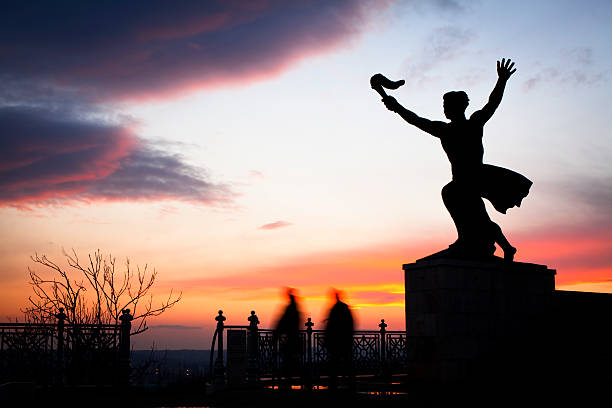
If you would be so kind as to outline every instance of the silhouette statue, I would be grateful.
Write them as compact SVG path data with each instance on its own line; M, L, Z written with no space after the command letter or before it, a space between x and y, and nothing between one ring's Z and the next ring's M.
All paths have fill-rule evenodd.
M294 289L290 288L286 291L289 298L289 303L286 307L284 312L277 324L273 334L275 345L278 340L279 347L279 351L281 358L281 374L285 381L284 387L290 387L291 377L296 373L298 364L298 356L300 351L299 332L301 319L299 310L294 292Z
M386 94L383 88L395 89L403 85L403 81L392 81L379 74L374 75L370 80L372 88L380 94L387 109L399 114L406 122L440 139L443 148L451 164L452 180L442 190L443 201L456 226L458 238L449 248L425 258L445 257L454 258L493 258L496 243L503 249L505 261L513 261L516 250L509 242L498 225L491 220L487 212L482 198L488 199L497 211L505 214L508 208L519 206L528 193L532 183L529 179L511 170L483 163L484 148L482 142L484 125L491 117L501 102L507 81L515 71L513 61L504 59L497 61L498 79L486 105L466 119L465 111L469 103L468 95L463 91L454 91L446 93L443 97L443 107L445 115L451 122L433 121L420 117L398 103L396 99Z
M340 292L334 290L335 303L330 311L325 330L325 342L329 356L330 370L329 385L330 389L336 389L338 384L338 376L342 375L349 378L353 383L352 366L352 351L354 324L352 314L348 305L340 300Z

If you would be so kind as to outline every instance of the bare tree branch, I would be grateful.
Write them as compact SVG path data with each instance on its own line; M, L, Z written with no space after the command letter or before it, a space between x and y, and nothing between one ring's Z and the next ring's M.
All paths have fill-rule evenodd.
M132 336L148 330L147 318L158 316L178 303L181 299L181 292L177 297L171 289L167 299L154 308L153 303L153 296L150 292L156 281L157 271L148 272L148 264L141 268L136 266L136 275L131 270L129 259L126 259L124 272L120 273L116 271L116 260L111 255L105 256L98 250L88 255L86 265L81 264L77 253L73 248L71 252L62 251L69 269L63 268L43 255L36 253L30 258L34 263L40 265L50 277L46 277L28 267L29 281L34 294L28 298L29 305L23 309L27 321L53 322L59 307L64 307L67 322L72 323L104 324L111 323L118 324L122 310L130 308L134 317Z

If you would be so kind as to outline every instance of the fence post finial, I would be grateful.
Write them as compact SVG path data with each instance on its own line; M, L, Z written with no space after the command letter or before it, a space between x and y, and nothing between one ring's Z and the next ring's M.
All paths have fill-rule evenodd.
M306 322L305 325L307 327L307 331L311 331L312 333L312 326L316 325L312 322L311 317L308 317Z
M312 363L312 335L313 329L311 328L315 325L312 321L311 317L308 317L306 323L305 323L307 335L307 350L308 354L307 357L309 365Z
M58 324L59 324L63 325L67 316L64 312L65 309L63 307L59 307L58 309L58 313L54 316L58 319Z
M259 320L253 309L248 317L249 325L247 335L247 352L248 356L247 375L248 381L254 383L258 381L259 373L259 337L258 328Z
M256 314L254 310L253 309L250 313L250 315L247 319L249 322L249 329L252 330L257 330L258 328L258 324L260 323Z
M385 319L381 319L381 323L378 326L380 327L381 355L381 367L382 375L386 377L387 371L386 354L387 348L386 343L386 327L389 326L385 323Z
M223 338L224 322L227 318L223 314L223 310L219 310L218 314L215 318L217 325L217 340L218 344L217 357L215 363L215 367L214 371L215 377L215 383L220 384L224 384L224 377L223 344Z
M56 376L56 383L60 385L64 385L64 342L65 320L67 316L64 312L64 307L58 308L58 312L55 316L57 319L57 354L56 369L57 367Z
M378 326L380 327L380 331L383 332L387 331L386 330L387 325L388 326L385 322L385 319L381 319L381 323Z
M130 342L131 322L134 316L130 314L130 309L123 309L119 317L120 323L120 335L119 339L120 363L121 370L120 381L122 385L128 385L129 383L131 371L130 362Z
M308 390L312 389L312 377L313 373L312 372L313 368L312 357L312 335L313 331L312 327L316 324L312 322L312 318L308 316L307 321L304 325L306 326L307 344L307 361L306 380L305 382Z

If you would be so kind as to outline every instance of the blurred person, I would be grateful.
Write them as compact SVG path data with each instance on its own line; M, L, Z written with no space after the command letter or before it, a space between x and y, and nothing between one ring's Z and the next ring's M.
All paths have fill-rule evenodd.
M337 389L338 385L338 376L349 378L350 386L354 386L354 377L352 373L352 353L354 326L354 322L351 310L347 304L341 301L341 292L334 289L331 293L335 299L335 303L330 311L325 330L325 343L327 347L329 357L330 377L330 389Z
M296 374L299 360L300 342L299 336L300 322L300 314L295 293L295 289L291 288L287 289L289 303L286 307L276 326L274 333L274 343L278 344L281 361L280 373L284 380L283 386L289 388L291 384L291 378Z

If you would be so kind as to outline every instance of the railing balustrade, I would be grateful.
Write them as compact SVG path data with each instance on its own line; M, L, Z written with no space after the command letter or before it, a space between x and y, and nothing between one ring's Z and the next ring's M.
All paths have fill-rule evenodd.
M129 309L122 311L121 324L67 324L64 309L59 307L56 324L30 323L0 323L0 381L30 381L42 384L92 384L129 383L130 369L130 343L131 315Z
M273 329L263 329L258 327L259 322L253 310L249 319L249 325L225 325L226 318L221 310L215 319L217 323L211 346L211 363L212 377L216 383L224 383L233 366L238 364L232 356L245 356L247 369L242 374L247 381L254 382L262 378L271 378L278 377L282 366L282 356L279 350L284 340L284 336L275 336ZM383 318L379 324L380 330L358 330L353 333L352 360L352 367L354 375L377 375L384 376L405 371L407 366L408 348L409 343L405 331L397 331L387 330L387 325ZM309 316L299 334L300 344L297 370L302 376L311 380L327 375L329 371L329 357L325 341L325 330L312 329L315 324ZM234 331L243 331L247 334L239 337L246 341L233 344L230 339ZM224 361L224 334L227 340L227 361ZM237 369L238 378L242 372ZM231 376L236 378L236 372ZM246 350L242 355L242 349Z

